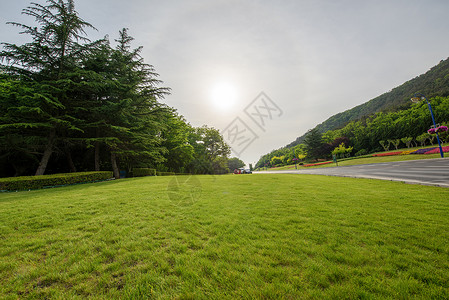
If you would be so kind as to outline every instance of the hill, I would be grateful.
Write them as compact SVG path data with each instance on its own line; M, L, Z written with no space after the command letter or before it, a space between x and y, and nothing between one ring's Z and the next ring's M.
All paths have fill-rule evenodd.
M378 112L384 112L395 111L409 108L411 104L410 99L414 93L419 92L424 94L429 98L437 96L449 97L449 58L440 62L440 63L432 68L427 72L410 80L386 93L379 96L353 108L337 114L329 118L315 127L323 133L329 130L339 129L349 122L362 119ZM292 147L303 142L305 134L286 146L288 148Z

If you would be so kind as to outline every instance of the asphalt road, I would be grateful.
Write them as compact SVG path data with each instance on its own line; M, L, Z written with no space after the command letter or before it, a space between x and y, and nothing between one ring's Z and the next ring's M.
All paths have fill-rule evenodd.
M449 158L438 159L426 159L420 160L370 164L362 165L350 166L334 167L300 170L274 171L254 172L257 173L283 173L306 174L311 174L346 177L365 178L399 181L412 184L434 185L436 186L449 187Z

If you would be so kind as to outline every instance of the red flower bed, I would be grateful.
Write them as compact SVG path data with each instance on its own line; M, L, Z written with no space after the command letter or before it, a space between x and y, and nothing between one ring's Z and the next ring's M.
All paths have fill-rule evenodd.
M424 153L426 154L433 154L440 153L440 152L439 148L436 148L427 152ZM445 152L449 152L449 146L444 146L446 147L442 147L444 153Z
M396 152L389 152L385 153L373 154L373 157L388 156L399 155L403 152L402 151L398 151Z
M328 161L328 162L317 163L313 164L308 164L302 166L306 167L315 166L327 164L333 163L332 161Z

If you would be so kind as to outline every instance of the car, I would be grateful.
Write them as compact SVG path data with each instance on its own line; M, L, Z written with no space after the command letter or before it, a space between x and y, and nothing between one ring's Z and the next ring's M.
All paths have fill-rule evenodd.
M252 171L250 169L238 168L239 169L235 169L233 173L236 174L252 174Z

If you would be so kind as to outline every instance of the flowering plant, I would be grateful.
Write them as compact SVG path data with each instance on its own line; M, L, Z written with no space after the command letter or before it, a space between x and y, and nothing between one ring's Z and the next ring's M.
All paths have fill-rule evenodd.
M434 149L425 153L426 154L435 154L440 152L441 151L437 148ZM446 147L442 147L443 152L449 152L449 146L444 146Z
M448 127L446 126L441 126L434 128L430 128L427 132L430 134L435 134L440 132L444 132L448 131Z
M419 149L411 153L412 154L426 154L426 153L435 149L437 149L437 147L433 147L429 148Z
M375 154L372 155L373 157L388 156L400 155L403 152L401 151L397 151L395 152L387 152Z

